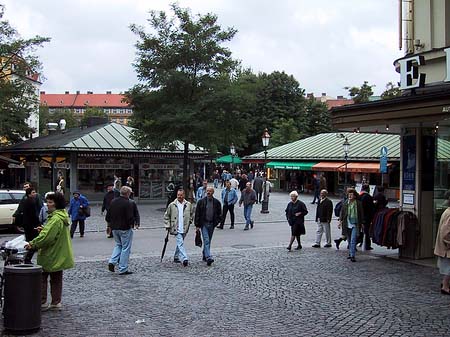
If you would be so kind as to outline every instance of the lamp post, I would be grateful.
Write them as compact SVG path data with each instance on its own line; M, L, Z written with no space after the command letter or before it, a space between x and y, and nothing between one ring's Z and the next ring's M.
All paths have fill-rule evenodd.
M264 169L265 175L263 187L263 197L261 213L269 213L268 207L269 201L270 186L270 182L268 181L267 166L267 149L269 145L270 137L271 137L269 133L267 128L265 128L265 129L262 136L262 143L264 150Z
M344 196L346 192L347 182L347 170L348 158L348 154L350 150L350 144L348 141L347 137L345 137L345 142L344 140L343 146L345 162L344 182Z
M231 161L231 169L233 169L234 163L234 157L236 153L235 147L233 143L232 143L230 147Z

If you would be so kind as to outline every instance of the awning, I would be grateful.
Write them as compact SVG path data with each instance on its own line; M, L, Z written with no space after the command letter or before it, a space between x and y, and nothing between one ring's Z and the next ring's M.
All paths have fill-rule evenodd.
M360 173L380 173L380 163L378 162L349 162L346 167L345 169L345 164L339 168L339 171L343 172L347 169L347 172ZM387 165L388 167L392 165L393 164L389 163Z
M299 170L308 171L312 170L312 167L318 162L277 162L273 161L266 164L266 168L278 169Z
M313 166L312 170L315 171L338 171L341 166L345 165L345 163L343 162L320 162Z
M226 155L221 157L220 157L216 159L216 163L233 164L241 164L242 162L242 160L237 156Z

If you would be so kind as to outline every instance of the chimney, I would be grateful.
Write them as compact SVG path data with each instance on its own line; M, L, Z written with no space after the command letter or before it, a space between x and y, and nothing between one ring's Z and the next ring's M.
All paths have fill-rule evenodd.
M90 91L87 91L87 94L92 94L94 92Z
M69 91L65 91L65 94L69 94Z
M312 93L307 93L307 98L310 99L314 97L314 94Z
M322 94L322 97L327 96L325 95L327 94L322 92L321 96Z
M337 99L344 99L344 97L340 95L341 96L337 96Z
M110 95L111 93L111 91L105 91L107 92L105 93Z
M76 91L76 94L79 95L80 93L80 91Z
M40 94L45 95L45 91L40 91Z

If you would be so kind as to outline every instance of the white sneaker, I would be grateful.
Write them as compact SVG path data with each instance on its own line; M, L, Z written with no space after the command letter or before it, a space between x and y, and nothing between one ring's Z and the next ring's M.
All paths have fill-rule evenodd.
M45 311L49 310L50 306L48 305L50 304L45 303L41 304L41 311Z
M49 306L49 310L61 310L62 308L62 304L60 303L56 304L52 304Z

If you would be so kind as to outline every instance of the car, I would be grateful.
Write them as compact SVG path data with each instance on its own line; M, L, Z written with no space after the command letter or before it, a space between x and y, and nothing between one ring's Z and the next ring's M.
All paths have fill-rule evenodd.
M16 230L16 226L13 225L13 219L12 217L15 211L16 211L21 200L25 196L25 191L21 190L6 190L2 189L0 192L0 229L12 228Z

